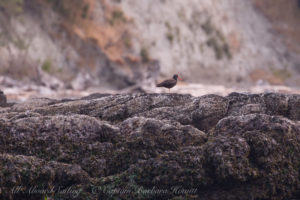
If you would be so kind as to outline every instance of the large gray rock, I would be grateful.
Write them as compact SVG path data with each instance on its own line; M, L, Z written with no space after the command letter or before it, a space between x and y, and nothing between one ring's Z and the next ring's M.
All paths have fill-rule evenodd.
M7 104L7 99L4 93L2 92L4 91L0 91L0 107L5 107Z
M300 181L300 95L266 94L245 94L233 93L225 97L210 95L199 97L175 94L142 94L120 95L96 94L76 100L34 99L0 110L0 169L0 199L42 199L42 194L28 194L30 186L40 186L46 189L57 188L49 196L61 199L261 199L278 199L299 198ZM10 189L16 186L21 186L25 192L11 193ZM58 187L66 189L72 187L73 191L63 193L58 191Z

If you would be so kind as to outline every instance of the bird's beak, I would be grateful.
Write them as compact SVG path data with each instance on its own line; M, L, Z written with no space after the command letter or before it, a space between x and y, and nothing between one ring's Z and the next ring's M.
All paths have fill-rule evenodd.
M181 79L178 75L178 79L182 81L184 79Z

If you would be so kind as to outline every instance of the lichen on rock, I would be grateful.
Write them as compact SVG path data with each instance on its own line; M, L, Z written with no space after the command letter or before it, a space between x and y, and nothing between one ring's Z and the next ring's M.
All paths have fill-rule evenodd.
M300 135L300 96L271 93L261 94L245 94L233 93L225 97L214 95L207 95L200 97L176 94L135 94L121 95L95 94L85 98L69 100L34 99L27 102L16 104L1 110L0 117L0 194L0 199L42 199L45 194L28 192L31 186L49 191L46 196L62 199L278 199L299 198ZM24 192L11 190L19 186Z

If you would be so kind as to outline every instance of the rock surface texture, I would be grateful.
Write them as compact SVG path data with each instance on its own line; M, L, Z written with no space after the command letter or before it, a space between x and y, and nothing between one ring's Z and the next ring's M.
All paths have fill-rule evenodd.
M81 99L71 100L35 99L0 109L0 199L40 199L46 196L56 199L196 199L279 199L300 198L300 95L285 95L273 93L261 94L248 94L232 93L225 97L214 95L195 97L189 95L169 94L141 94L121 95L95 94Z

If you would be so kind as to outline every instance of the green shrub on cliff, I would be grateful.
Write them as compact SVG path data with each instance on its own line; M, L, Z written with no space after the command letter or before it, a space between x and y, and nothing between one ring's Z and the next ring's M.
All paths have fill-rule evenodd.
M0 8L4 9L7 13L12 15L21 13L23 10L23 0L1 0L0 3Z
M88 2L84 0L44 0L49 3L50 3L54 11L58 12L61 15L68 20L70 20L74 22L79 19L81 18L84 19L88 17L88 13L90 6Z

